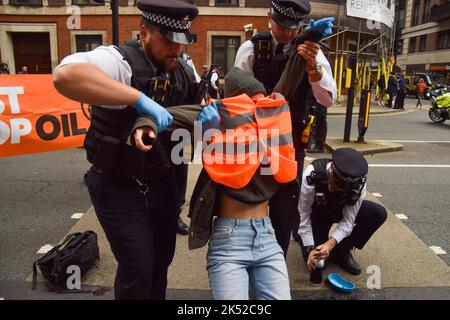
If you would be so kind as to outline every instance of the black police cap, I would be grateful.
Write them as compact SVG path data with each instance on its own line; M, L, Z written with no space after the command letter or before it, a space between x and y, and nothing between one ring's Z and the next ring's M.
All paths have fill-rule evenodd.
M194 39L193 35L189 31L193 20L199 13L198 9L191 1L175 0L138 0L137 6L142 12L144 19L149 23L155 26L160 32L160 33L170 41L181 44L189 44L193 43Z
M366 176L368 172L368 164L366 160L361 153L351 148L339 148L334 151L332 157L332 162L338 177L343 181L351 183L359 181L359 179Z
M309 0L271 0L271 7L272 19L280 26L284 28L300 28L302 22L307 16L311 12L311 8Z

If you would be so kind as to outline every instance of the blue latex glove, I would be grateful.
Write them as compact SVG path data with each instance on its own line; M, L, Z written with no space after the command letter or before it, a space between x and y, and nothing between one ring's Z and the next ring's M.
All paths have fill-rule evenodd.
M329 36L332 34L333 22L335 19L334 17L326 17L328 18L323 18L317 21L315 21L311 19L307 28L305 29L322 34L325 37Z
M164 131L171 123L172 125L173 118L167 110L156 102L149 98L144 94L142 92L140 98L131 106L138 111L138 113L152 117L156 122L158 129L158 133Z
M201 122L203 131L214 128L218 128L220 121L220 116L216 105L214 101L211 101L211 102L208 106L204 107L202 111L199 115L197 119L197 121Z

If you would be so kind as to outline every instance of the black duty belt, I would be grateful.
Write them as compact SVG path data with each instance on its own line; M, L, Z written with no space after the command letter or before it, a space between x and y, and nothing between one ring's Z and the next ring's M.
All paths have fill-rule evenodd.
M119 173L115 172L103 171L103 170L93 166L91 168L92 172L98 173L98 174L110 177L113 177L127 180L131 180L137 183L139 188L139 191L145 195L148 191L149 190L149 186L152 181L150 178L142 177L129 176L125 176Z

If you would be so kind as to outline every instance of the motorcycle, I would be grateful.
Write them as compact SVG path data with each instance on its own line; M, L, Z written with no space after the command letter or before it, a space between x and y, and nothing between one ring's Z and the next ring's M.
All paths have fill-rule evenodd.
M450 119L450 92L444 89L437 89L426 93L427 98L429 98L431 103L431 107L429 111L429 116L431 120L435 123L442 123Z

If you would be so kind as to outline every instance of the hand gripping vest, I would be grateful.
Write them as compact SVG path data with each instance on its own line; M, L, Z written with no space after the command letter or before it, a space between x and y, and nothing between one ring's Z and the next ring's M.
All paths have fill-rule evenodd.
M284 99L275 100L268 98L262 98L255 103L244 93L243 95L219 100L217 104L221 118L220 128L211 136L211 143L207 145L203 152L203 166L212 180L225 186L236 189L240 189L246 186L255 174L272 175L277 182L286 183L295 179L297 175L297 164L292 139L292 131L289 107ZM257 172L258 168L262 172Z

